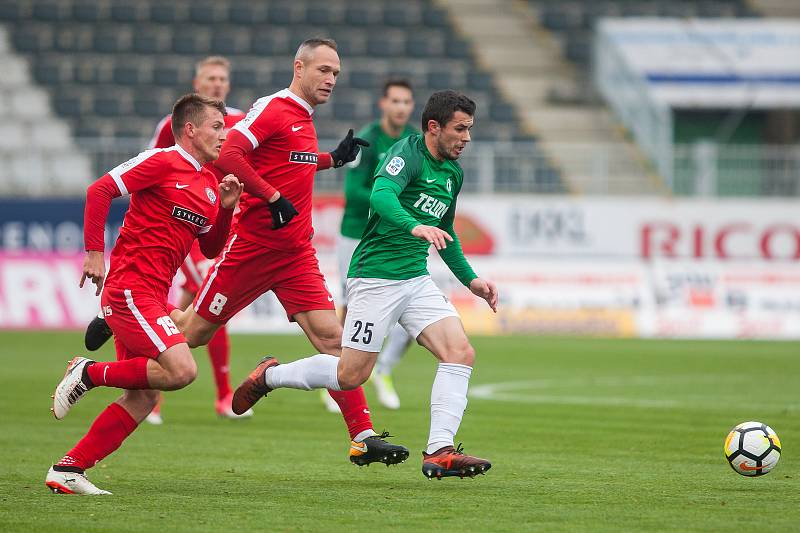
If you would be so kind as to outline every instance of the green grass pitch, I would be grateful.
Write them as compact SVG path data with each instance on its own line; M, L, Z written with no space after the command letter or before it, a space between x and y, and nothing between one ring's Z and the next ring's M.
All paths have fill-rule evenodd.
M213 412L213 389L205 350L196 350L201 376L186 390L165 394L163 427L143 426L113 455L88 472L91 480L115 495L95 498L52 495L42 483L47 470L85 431L100 409L117 396L112 389L95 389L61 422L49 414L50 395L64 368L66 360L82 352L80 333L0 333L0 458L0 530L141 531L297 530L316 531L374 530L511 531L516 530L581 531L796 530L800 517L800 468L795 451L800 445L798 378L800 374L800 346L796 343L545 339L529 337L474 338L478 359L471 385L473 392L458 438L467 451L494 461L491 472L475 479L428 481L420 473L422 451L427 437L429 393L436 363L421 348L412 349L398 368L395 379L404 405L396 413L382 409L368 387L376 430L387 429L413 452L408 462L388 469L381 464L359 469L347 461L348 438L340 417L324 412L316 392L278 391L257 405L252 421L220 421ZM760 478L742 478L728 467L722 453L724 436L735 423L754 419L770 424L782 439L784 454L774 471ZM307 340L293 336L234 336L231 380L236 385L263 353L271 353L288 360L311 353ZM110 343L98 358L112 358Z

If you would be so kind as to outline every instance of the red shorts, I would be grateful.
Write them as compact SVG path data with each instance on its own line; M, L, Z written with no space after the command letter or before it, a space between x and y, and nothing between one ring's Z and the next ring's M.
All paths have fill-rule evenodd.
M181 288L193 294L197 293L210 267L213 263L213 260L206 258L201 252L198 240L195 240L189 253L180 268L184 276L185 280Z
M118 360L144 356L155 359L170 347L187 341L170 318L166 304L142 289L121 289L105 286L101 296L101 304L107 323L114 333Z
M213 323L224 324L233 316L267 291L272 290L284 308L290 321L296 313L314 310L335 310L334 302L319 267L314 247L310 245L299 251L286 252L267 249L236 234L232 234L222 254L211 268L193 303L195 311L203 318Z

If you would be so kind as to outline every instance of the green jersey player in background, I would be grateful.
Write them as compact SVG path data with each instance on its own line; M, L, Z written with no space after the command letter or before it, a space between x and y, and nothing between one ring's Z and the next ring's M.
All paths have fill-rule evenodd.
M346 317L347 305L346 280L351 258L367 224L375 169L388 151L396 142L420 131L408 124L414 109L413 91L410 82L404 79L388 79L383 85L382 96L378 102L382 117L359 130L358 136L370 143L370 147L362 147L356 160L349 164L344 184L345 203L337 249L337 260L342 281L342 318ZM390 374L413 340L398 323L391 331L383 348L378 356L377 363L370 381L374 384L380 402L385 408L396 409L400 408L400 401ZM327 409L332 412L339 412L339 407L323 389L320 396Z
M370 203L372 211L361 241L353 254L348 275L349 305L343 332L341 357L319 354L282 365L273 357L265 357L235 392L234 403L243 409L251 407L262 396L280 387L308 390L316 388L351 389L363 384L370 375L386 335L397 322L440 361L432 387L430 430L426 449L423 453L422 473L427 477L472 476L486 471L492 466L489 461L464 454L461 447L454 448L454 439L467 404L467 391L475 356L455 308L432 281L427 271L428 248L432 243L454 275L476 295L485 300L496 313L498 294L495 284L477 276L465 259L453 226L457 197L462 185L463 173L456 161L469 141L475 109L474 102L462 94L447 90L431 94L422 115L423 134L410 136L394 145L377 168Z

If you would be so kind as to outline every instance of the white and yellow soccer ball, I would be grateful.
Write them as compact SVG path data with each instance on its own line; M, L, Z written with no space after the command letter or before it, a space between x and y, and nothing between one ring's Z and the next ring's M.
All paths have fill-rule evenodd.
M750 477L763 475L771 471L779 461L781 453L781 442L773 429L765 424L755 421L739 423L730 432L725 440L724 449L725 456L732 469L741 475Z

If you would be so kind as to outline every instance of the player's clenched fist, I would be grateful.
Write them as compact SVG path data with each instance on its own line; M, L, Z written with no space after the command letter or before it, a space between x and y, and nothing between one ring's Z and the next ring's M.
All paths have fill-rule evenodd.
M425 240L436 247L437 250L441 250L447 247L447 241L454 241L450 234L436 227L421 224L414 227L411 232L412 235L420 239Z
M96 295L100 295L102 289L105 276L105 265L103 252L97 251L87 251L83 266L83 272L79 286L79 287L83 288L86 279L90 279L96 286Z
M237 177L232 174L228 174L220 181L218 188L222 208L231 209L235 207L243 190L244 185L240 182Z

